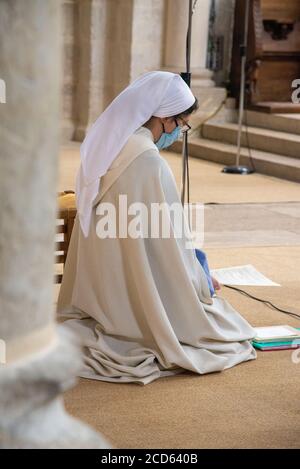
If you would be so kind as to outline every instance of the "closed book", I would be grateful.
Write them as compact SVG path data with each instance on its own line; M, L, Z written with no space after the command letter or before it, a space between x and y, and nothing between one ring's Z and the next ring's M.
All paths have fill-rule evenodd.
M300 330L290 326L286 325L282 326L259 327L255 328L256 334L255 339L254 337L254 342L258 344L268 343L270 342L274 343L279 342L289 341L291 342L295 340L300 339Z
M297 345L292 344L277 346L279 345L267 346L260 344L253 344L254 347L262 351L268 351L283 350L287 350L296 349L300 348L300 344L295 344Z

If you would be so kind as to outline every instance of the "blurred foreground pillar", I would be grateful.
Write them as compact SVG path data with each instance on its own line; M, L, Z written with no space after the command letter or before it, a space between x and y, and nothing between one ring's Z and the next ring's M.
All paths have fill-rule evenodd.
M60 394L73 385L80 360L80 354L73 338L57 332L53 309L53 286L54 234L56 211L57 160L59 139L61 58L60 29L60 0L0 0L0 79L4 80L6 89L6 103L0 102L0 332L0 448L108 448L108 443L87 426L66 414Z

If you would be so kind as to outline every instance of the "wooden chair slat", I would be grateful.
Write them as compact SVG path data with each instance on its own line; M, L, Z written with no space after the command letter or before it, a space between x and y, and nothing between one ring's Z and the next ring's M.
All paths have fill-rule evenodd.
M59 234L68 232L67 231L67 223L66 223L62 225L57 225L56 229L56 233Z
M66 255L64 254L59 255L55 256L55 263L58 264L63 264L65 263Z
M55 284L59 284L63 281L62 280L63 275L61 274L57 274L59 275L55 275L54 278L54 282Z
M55 243L55 250L58 251L64 251L62 252L66 253L68 249L68 245L67 241L63 241Z

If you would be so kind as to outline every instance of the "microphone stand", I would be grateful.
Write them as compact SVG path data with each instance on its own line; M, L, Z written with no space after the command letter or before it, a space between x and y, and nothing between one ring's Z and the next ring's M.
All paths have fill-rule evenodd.
M239 111L238 127L237 146L237 150L236 161L235 165L229 166L225 166L221 172L232 174L250 174L254 172L253 170L246 166L240 165L241 145L242 130L244 109L245 88L246 72L247 51L248 41L249 16L250 4L250 0L245 0L246 4L245 16L244 29L244 42L240 45L241 59L241 77L240 88Z
M186 40L186 72L182 72L181 76L190 88L191 84L191 74L190 70L191 52L191 46L192 24L192 17L197 1L198 0L194 0L194 5L193 0L189 0L188 25L187 35ZM182 158L182 168L181 191L181 202L184 208L186 189L187 184L187 200L189 205L189 177L188 154L188 135L185 131L183 135Z

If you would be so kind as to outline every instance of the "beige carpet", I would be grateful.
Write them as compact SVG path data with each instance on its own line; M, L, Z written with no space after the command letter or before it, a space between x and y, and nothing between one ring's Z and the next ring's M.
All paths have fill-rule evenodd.
M259 352L257 360L240 365L224 372L201 376L188 373L158 380L144 387L132 384L116 384L81 380L77 386L65 394L66 407L74 415L87 422L105 435L115 447L126 448L299 448L300 441L300 352L297 356L299 363L293 363L291 351ZM243 226L243 231L248 232L250 241L242 247L227 244L217 247L207 246L206 251L212 268L251 263L282 287L247 287L250 293L272 301L282 308L300 313L300 246L290 237L285 245L280 245L280 235L275 246L252 242L254 235ZM192 196L194 201L227 203L256 202L260 203L295 201L300 201L300 187L296 184L260 175L242 176L231 176L222 174L218 165L193 159L191 166ZM289 324L300 327L300 322L230 290L223 288L222 293L248 320L254 326L277 324ZM78 163L78 145L62 152L59 190L74 188L73 179ZM272 232L272 225L265 223L264 214L259 211L252 218L257 231ZM271 207L280 215L287 216L287 211L295 219L299 216L295 205L276 204ZM233 226L233 220L230 215L224 217L223 230L233 234L238 226ZM180 159L175 155L166 154L175 173L180 173ZM294 219L287 231L299 235L299 226Z
M206 205L204 212L204 231L205 229L204 244L205 248L211 247L258 246L279 246L300 245L300 202L273 203L271 202L262 204L258 203L250 204L234 204Z
M258 174L253 174L246 176L240 176L221 173L222 166L215 163L197 159L198 158L190 158L191 201L194 202L244 203L249 202L255 202L262 203L271 202L300 201L300 188L299 184L271 177ZM74 142L62 148L60 161L58 190L74 189L75 176L79 165L79 144ZM179 186L181 177L181 156L175 153L167 152L162 152L172 168Z

